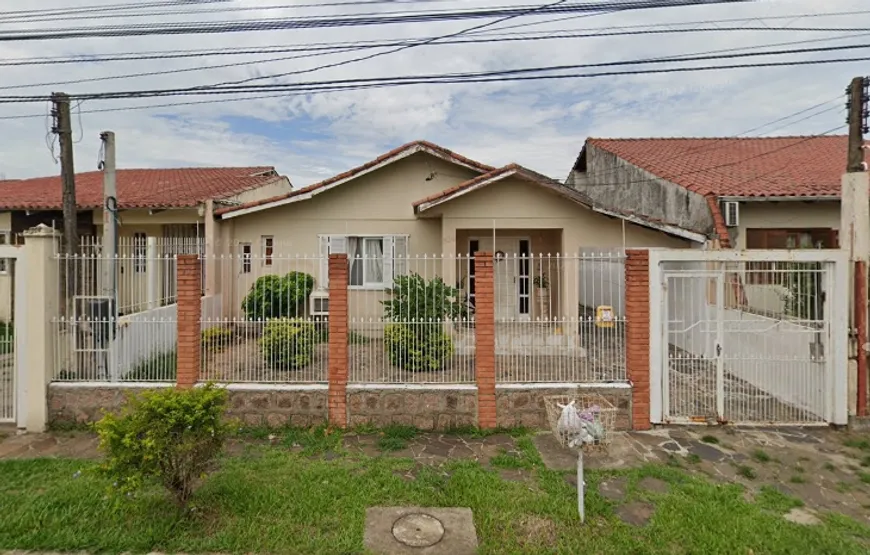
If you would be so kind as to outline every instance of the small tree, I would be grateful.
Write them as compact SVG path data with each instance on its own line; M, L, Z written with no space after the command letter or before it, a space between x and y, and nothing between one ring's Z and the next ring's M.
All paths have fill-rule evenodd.
M397 277L392 291L392 299L382 302L386 318L396 322L385 329L385 345L390 360L402 369L413 371L429 371L441 369L454 352L452 341L443 331L443 321L460 319L467 316L467 306L461 301L459 288L449 287L439 276L427 281L418 274Z
M257 279L242 302L242 309L245 313L248 320L266 320L274 318L297 317L304 314L306 302L314 286L314 278L309 274L293 271L282 277L274 274L263 276Z
M179 507L186 507L197 485L201 481L212 462L222 451L228 428L222 421L227 403L227 391L207 383L205 387L182 390L169 388L146 392L129 398L129 402L118 415L108 414L95 424L101 447L107 457L101 469L114 480L121 493L131 493L148 481L157 482L167 489Z

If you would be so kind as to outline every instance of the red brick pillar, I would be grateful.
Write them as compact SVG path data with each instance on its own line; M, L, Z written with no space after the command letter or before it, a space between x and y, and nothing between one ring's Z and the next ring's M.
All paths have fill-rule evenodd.
M632 384L632 412L631 416L632 428L636 430L646 430L651 428L650 407L650 306L649 283L649 250L637 250L626 251L625 277L626 291L625 303L626 319L626 362L628 377Z
M328 345L329 349L328 360L328 416L330 425L342 428L347 427L346 393L348 378L348 282L349 265L347 254L330 254L328 262L329 313L328 327L329 333Z
M177 356L177 387L186 388L194 386L199 379L201 360L201 262L198 255L178 255L177 260Z
M482 429L491 429L497 426L496 394L495 389L495 327L493 254L489 252L479 252L474 254L475 280L475 349L476 379L478 390L478 426Z

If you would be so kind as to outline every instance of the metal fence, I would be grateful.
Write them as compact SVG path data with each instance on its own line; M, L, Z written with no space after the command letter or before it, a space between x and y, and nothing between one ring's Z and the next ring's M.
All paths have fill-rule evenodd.
M589 252L571 255L529 254L496 256L494 264L496 329L496 380L502 383L588 383L625 381L625 309L624 252Z
M349 309L349 382L377 384L459 384L475 382L474 259L468 256L431 255L393 258L384 265L381 258L359 254L351 258L348 298Z
M208 291L203 300L202 323L202 379L223 382L278 383L326 383L328 354L327 305L325 267L326 257L282 254L271 250L254 253L249 249L231 255L203 257L202 263L215 273L216 291Z
M59 314L51 320L57 366L54 377L55 381L122 381L171 382L176 380L177 313L175 294L176 255L161 250L168 244L157 238L126 238L119 239L118 254L111 256L103 251L98 240L83 238L79 254L56 253L55 258L61 282L58 292Z

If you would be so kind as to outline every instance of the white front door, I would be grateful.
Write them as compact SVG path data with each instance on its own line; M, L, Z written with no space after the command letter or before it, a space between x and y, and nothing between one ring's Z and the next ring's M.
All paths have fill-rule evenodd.
M494 273L495 315L496 320L507 320L519 318L519 290L518 286L519 264L518 254L519 250L519 240L514 238L496 238L493 245L493 238L480 238L480 250L494 253Z

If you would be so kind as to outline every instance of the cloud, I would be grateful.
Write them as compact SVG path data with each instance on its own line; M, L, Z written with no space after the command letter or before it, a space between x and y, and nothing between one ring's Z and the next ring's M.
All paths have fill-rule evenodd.
M504 83L414 86L111 112L74 114L76 168L82 171L96 168L100 130L116 131L120 167L161 167L191 165L274 165L300 186L328 177L412 139L428 139L490 164L515 162L563 179L587 136L715 136L736 134L813 105L841 97L849 79L864 66L841 64ZM507 68L591 63L673 55L839 36L844 33L743 31L645 35L418 47L364 61L278 79L286 82L498 70ZM444 23L246 33L0 43L0 59L37 56L90 56L101 53L256 46L306 45L312 43L435 36L485 24L485 20ZM599 28L845 11L865 8L863 0L792 0L632 11L543 23L559 16L519 18L495 26L525 25L508 31ZM45 94L58 89L69 93L196 86L313 68L378 52L367 50L300 59L138 78L5 90L1 94ZM2 86L75 80L276 58L284 54L270 54L100 63L5 67ZM46 117L0 120L0 173L12 178L54 174L59 171L46 145ZM449 1L437 2L253 11L165 17L159 21L220 20L374 12L449 9L503 5L528 5L528 0ZM868 27L870 14L768 20L770 26ZM819 133L844 123L842 111L833 110L780 129L779 134ZM0 23L0 30L76 26L152 21L156 18L97 18L64 22ZM85 110L220 99L212 97L173 97L144 100L87 101L80 108ZM0 105L0 117L45 113L47 103ZM39 9L93 5L92 0L45 0ZM274 0L243 0L226 6L259 8L274 4ZM826 43L809 43L805 47L860 43L866 36ZM861 51L804 56L800 58L867 55Z

